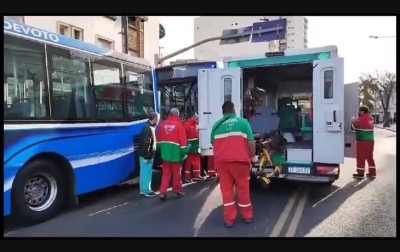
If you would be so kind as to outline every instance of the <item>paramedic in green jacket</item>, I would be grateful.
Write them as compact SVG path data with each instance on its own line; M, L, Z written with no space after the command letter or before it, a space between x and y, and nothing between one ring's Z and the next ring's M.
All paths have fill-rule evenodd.
M139 180L140 186L140 194L149 197L153 197L157 195L152 191L151 184L152 176L153 160L155 155L156 149L156 141L155 128L158 123L159 119L159 114L156 112L151 112L149 116L147 124L142 130L138 147L138 152L140 163L140 176Z
M167 119L161 122L158 128L157 138L159 147L161 152L162 164L162 179L160 189L160 198L163 202L166 198L167 192L170 183L171 175L173 178L173 191L177 197L181 197L185 195L182 191L182 186L181 173L183 161L187 158L188 152L188 140L183 126L179 118L179 110L175 108L172 108Z
M373 179L376 177L376 168L374 159L373 155L374 147L374 120L369 113L369 109L366 107L359 107L359 115L358 119L354 119L351 126L356 132L356 153L357 173L352 175L356 178L364 178L365 168L365 163L368 162L368 172L367 176Z

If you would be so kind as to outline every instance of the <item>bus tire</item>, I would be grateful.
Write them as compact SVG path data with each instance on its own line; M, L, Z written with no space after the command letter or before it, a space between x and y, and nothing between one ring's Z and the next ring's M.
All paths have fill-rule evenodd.
M51 218L58 214L66 205L68 198L68 188L67 181L64 177L62 170L57 165L50 161L42 159L38 159L28 163L18 174L13 184L12 191L12 213L24 222L33 223L42 222Z

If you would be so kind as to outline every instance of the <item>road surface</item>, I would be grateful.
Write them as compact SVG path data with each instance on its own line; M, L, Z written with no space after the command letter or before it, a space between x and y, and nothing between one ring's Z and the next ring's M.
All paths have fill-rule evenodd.
M221 199L217 182L201 182L185 186L186 197L179 199L171 199L161 203L158 198L141 198L133 186L125 186L81 198L81 206L47 222L29 227L14 227L6 222L5 237L61 237L65 236L80 237L178 237L286 237L331 237L396 237L396 231L396 170L396 133L386 130L376 129L375 157L378 168L377 180L372 181L368 180L356 181L352 180L352 174L355 169L355 160L347 159L341 171L341 178L330 187L309 184L279 183L267 191L254 187L252 191L252 201L254 208L254 220L252 224L243 224L239 217L234 229L223 227Z

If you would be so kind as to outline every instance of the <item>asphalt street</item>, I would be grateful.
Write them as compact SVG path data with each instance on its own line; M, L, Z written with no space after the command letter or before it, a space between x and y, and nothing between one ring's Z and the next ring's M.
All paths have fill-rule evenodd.
M286 237L396 237L396 132L376 128L375 158L377 165L377 179L357 181L352 179L352 174L355 170L355 159L347 159L341 170L341 176L331 187L313 184L277 183L267 191L254 184L252 188L252 201L254 209L254 220L252 224L244 224L239 217L234 228L224 228L222 218L222 203L218 183L214 181L189 184L184 187L186 197L178 199L168 199L165 203L156 198L144 198L140 197L136 186L126 185L81 197L81 206L44 223L28 227L14 226L11 221L6 222L4 233L6 237L142 237ZM159 175L155 175L154 185L158 183Z

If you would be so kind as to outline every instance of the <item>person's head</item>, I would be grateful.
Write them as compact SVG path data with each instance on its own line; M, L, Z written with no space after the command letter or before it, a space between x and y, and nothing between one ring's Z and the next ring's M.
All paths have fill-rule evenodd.
M198 116L197 113L192 113L190 114L188 119L193 121L197 121L198 120Z
M362 106L360 107L358 112L359 116L366 114L369 114L369 110L368 107Z
M153 125L157 125L159 121L159 117L160 118L158 113L156 112L152 112L150 113L148 118L150 123Z
M223 103L222 108L222 112L224 115L227 114L235 114L235 108L233 102L229 101L227 101Z
M179 118L180 113L178 109L176 108L172 108L169 113L169 116L178 117Z

